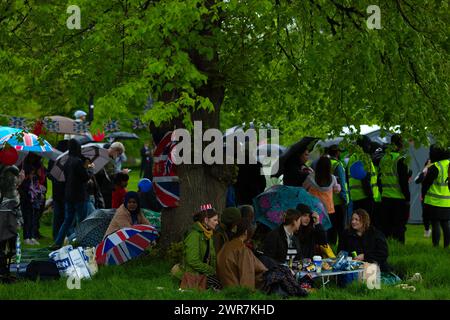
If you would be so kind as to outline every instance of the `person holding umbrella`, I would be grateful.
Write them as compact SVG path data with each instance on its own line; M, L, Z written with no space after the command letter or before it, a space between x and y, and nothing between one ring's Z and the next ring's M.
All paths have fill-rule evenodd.
M64 221L58 233L58 235L54 243L50 248L54 250L59 249L62 245L67 234L73 223L75 218L80 222L85 219L87 208L88 195L87 188L88 190L87 183L90 177L90 170L93 166L88 159L85 160L81 153L81 144L75 139L70 139L68 145L69 157L64 166L64 175L66 180L65 193L65 214Z
M309 174L313 172L313 169L308 166L307 162L309 159L309 153L318 139L310 137L303 137L300 141L289 147L288 151L282 155L279 159L279 172L274 176L278 176L284 173L283 180L283 184L287 186L301 187Z

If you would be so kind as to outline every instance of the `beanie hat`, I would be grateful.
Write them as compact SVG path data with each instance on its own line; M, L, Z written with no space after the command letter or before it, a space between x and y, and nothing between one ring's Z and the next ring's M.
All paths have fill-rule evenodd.
M237 223L241 218L241 213L239 209L235 207L229 207L224 210L222 215L221 218L222 223L223 223L226 225L230 225L234 223Z

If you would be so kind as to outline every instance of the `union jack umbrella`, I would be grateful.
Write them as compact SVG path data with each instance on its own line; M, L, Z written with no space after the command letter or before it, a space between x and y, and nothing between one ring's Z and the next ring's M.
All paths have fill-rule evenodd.
M7 143L13 147L18 151L25 151L38 153L53 152L53 149L49 142L33 134L20 129L13 128L7 127L0 127L0 146Z
M133 227L123 228L107 236L96 248L96 260L98 264L113 265L120 265L142 254L146 248L155 243L155 242L159 235L155 227L148 225L134 225Z
M162 206L170 208L179 206L180 194L179 178L176 171L176 166L173 162L172 155L172 151L176 144L171 138L173 133L170 131L165 135L158 145L154 153L153 180L153 186L157 200L161 203Z

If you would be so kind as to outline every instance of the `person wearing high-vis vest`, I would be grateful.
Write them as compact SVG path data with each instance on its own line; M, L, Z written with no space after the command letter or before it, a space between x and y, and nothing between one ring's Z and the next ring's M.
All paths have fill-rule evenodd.
M347 207L349 203L349 197L346 178L345 171L345 167L344 163L339 160L341 151L337 145L334 145L328 148L328 154L329 154L332 166L332 173L336 178L341 187L340 193L333 195L333 200L335 209L335 213L334 215L336 223L335 229L336 227L337 234L340 238L345 227L348 223L347 214ZM336 238L328 239L330 243L335 244L337 239Z
M352 208L354 212L357 209L364 209L369 215L372 221L377 221L373 215L374 202L379 200L379 194L377 182L377 175L375 167L371 159L368 168L367 162L364 166L364 168L367 173L366 177L361 180L353 178L350 173L350 169L353 164L358 161L362 161L364 163L363 157L357 153L353 153L350 157L347 167L347 171L349 188L350 199L352 202ZM370 155L370 138L363 136L357 140L357 144L363 149L364 153Z
M432 227L432 241L434 246L438 246L440 239L440 227L442 228L444 240L444 248L448 247L450 243L450 228L449 224L450 218L450 153L449 151L436 148L430 148L430 160L432 161L433 165L429 167L427 174L422 183L422 193L424 200L424 210L428 215L431 221Z
M386 237L390 237L395 239L402 243L406 242L405 241L406 224L409 217L410 200L409 179L412 173L409 169L406 162L406 157L401 154L403 147L402 139L398 134L394 134L391 138L392 151L385 154L380 162L379 175L379 183L381 194L380 226Z

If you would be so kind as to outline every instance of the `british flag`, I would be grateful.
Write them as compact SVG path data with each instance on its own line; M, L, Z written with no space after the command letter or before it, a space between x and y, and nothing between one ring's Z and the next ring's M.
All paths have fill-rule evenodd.
M133 227L123 228L107 236L96 248L96 260L98 264L115 265L122 264L142 254L146 248L155 243L156 239L158 238L159 234L155 227L148 225L134 225Z
M180 194L179 176L177 176L176 167L173 161L171 153L177 142L172 141L172 131L165 133L165 135L158 145L154 153L153 179L153 186L157 198L162 206L171 208L179 206Z

